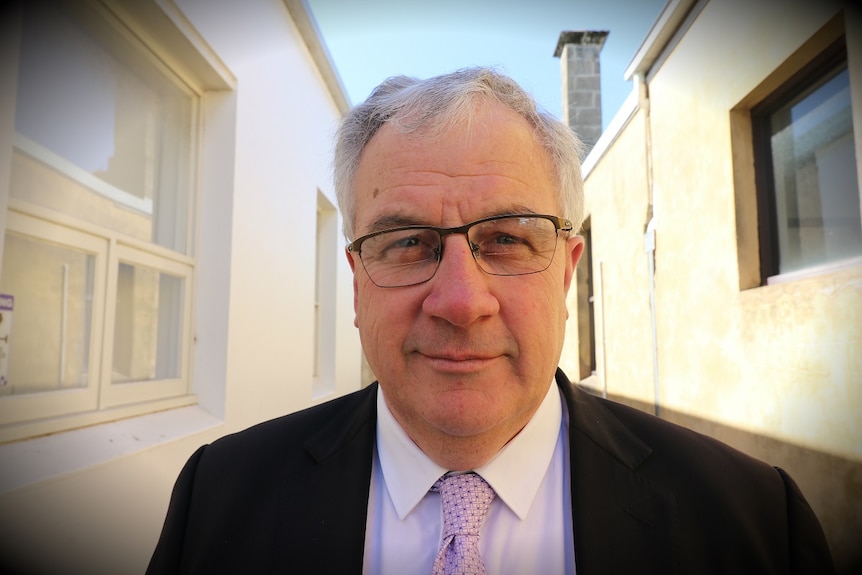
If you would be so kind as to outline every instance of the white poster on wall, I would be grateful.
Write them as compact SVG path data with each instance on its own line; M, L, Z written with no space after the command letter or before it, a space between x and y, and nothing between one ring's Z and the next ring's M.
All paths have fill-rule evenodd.
M11 330L14 305L14 296L6 294L0 294L0 394L9 389L8 372L8 362Z

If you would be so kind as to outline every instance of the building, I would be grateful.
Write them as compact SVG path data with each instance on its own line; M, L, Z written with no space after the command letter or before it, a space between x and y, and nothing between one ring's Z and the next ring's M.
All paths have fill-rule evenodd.
M205 0L29 0L0 7L0 431L0 565L15 562L37 572L116 574L142 572L155 544L176 474L194 448L223 435L359 388L362 377L361 351L352 320L352 291L329 174L333 129L348 103L302 0L251 0L238 4ZM562 367L593 390L720 438L791 472L816 509L842 571L852 568L862 525L862 252L859 248L859 166L862 161L862 16L848 2L670 0L627 73L636 89L586 159L589 250L570 304L572 315ZM796 126L798 101L811 139L787 140L776 126ZM813 203L806 189L846 191ZM596 57L604 37L592 37Z
M862 14L856 3L799 1L673 0L669 1L625 74L635 88L584 162L588 216L584 231L588 246L570 302L570 320L562 366L593 390L716 437L788 471L796 478L824 526L840 571L862 566L858 543L862 535L862 241L860 206L862 151Z
M60 0L3 3L0 25L0 221L3 261L0 276L0 558L0 568L15 562L29 572L122 574L143 572L160 531L171 488L182 464L199 445L231 432L359 388L362 362L358 336L353 326L352 287L330 175L333 131L349 103L302 0L254 0L238 4L197 0Z

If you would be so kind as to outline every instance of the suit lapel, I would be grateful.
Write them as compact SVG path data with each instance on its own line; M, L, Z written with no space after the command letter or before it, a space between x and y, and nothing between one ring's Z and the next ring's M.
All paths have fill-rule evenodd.
M279 541L291 542L287 545L278 545L274 572L361 573L363 559L368 498L376 430L376 384L356 394L356 400L347 402L337 416L320 423L320 429L305 445L309 460L288 477L283 495ZM302 551L288 554L288 548Z
M579 575L602 573L630 572L670 574L676 572L674 558L666 542L675 540L675 501L672 494L651 483L638 472L653 451L636 436L598 399L572 386L564 374L558 370L557 381L565 396L569 415L572 504L576 567ZM308 461L290 470L285 485L293 485L293 489L284 489L280 512L281 528L277 530L274 572L361 572L364 551L368 496L376 432L376 383L345 403L336 417L320 422L320 429L305 445ZM299 556L288 553L288 548L304 550ZM290 541L289 546L278 543Z
M673 495L645 479L638 471L649 458L652 450L607 409L602 401L572 386L564 374L558 370L557 380L566 398L569 415L569 427L573 517L576 567L578 575L631 572L668 574L675 572L674 558L666 542L674 540L675 502Z

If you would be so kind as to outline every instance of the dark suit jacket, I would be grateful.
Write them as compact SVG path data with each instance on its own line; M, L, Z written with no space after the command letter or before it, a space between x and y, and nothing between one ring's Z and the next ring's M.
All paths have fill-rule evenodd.
M707 574L756 573L833 574L834 570L826 541L818 521L795 484L785 473L714 440L623 405L598 398L572 386L560 370L556 381L564 393L570 416L571 477L576 567L578 575L606 573ZM362 573L367 505L376 428L376 384L345 397L253 427L200 448L187 462L176 483L164 527L147 574Z

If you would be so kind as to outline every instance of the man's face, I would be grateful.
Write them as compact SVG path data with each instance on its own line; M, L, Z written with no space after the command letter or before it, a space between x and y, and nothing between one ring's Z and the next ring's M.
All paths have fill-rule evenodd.
M356 254L348 254L354 271L355 319L369 364L380 381L392 414L409 435L426 452L445 447L447 441L456 438L504 444L521 430L546 395L561 353L566 316L565 299L582 246L581 238L559 239L551 266L542 273L505 277L488 275L478 268L464 235L451 235L444 238L444 254L435 276L428 282L408 287L380 288L371 282ZM530 213L560 215L550 160L536 141L528 122L496 102L479 104L471 130L459 125L438 138L405 139L387 124L376 134L364 152L355 180L356 207L355 226L357 236L400 225L421 224L451 228L497 214Z

